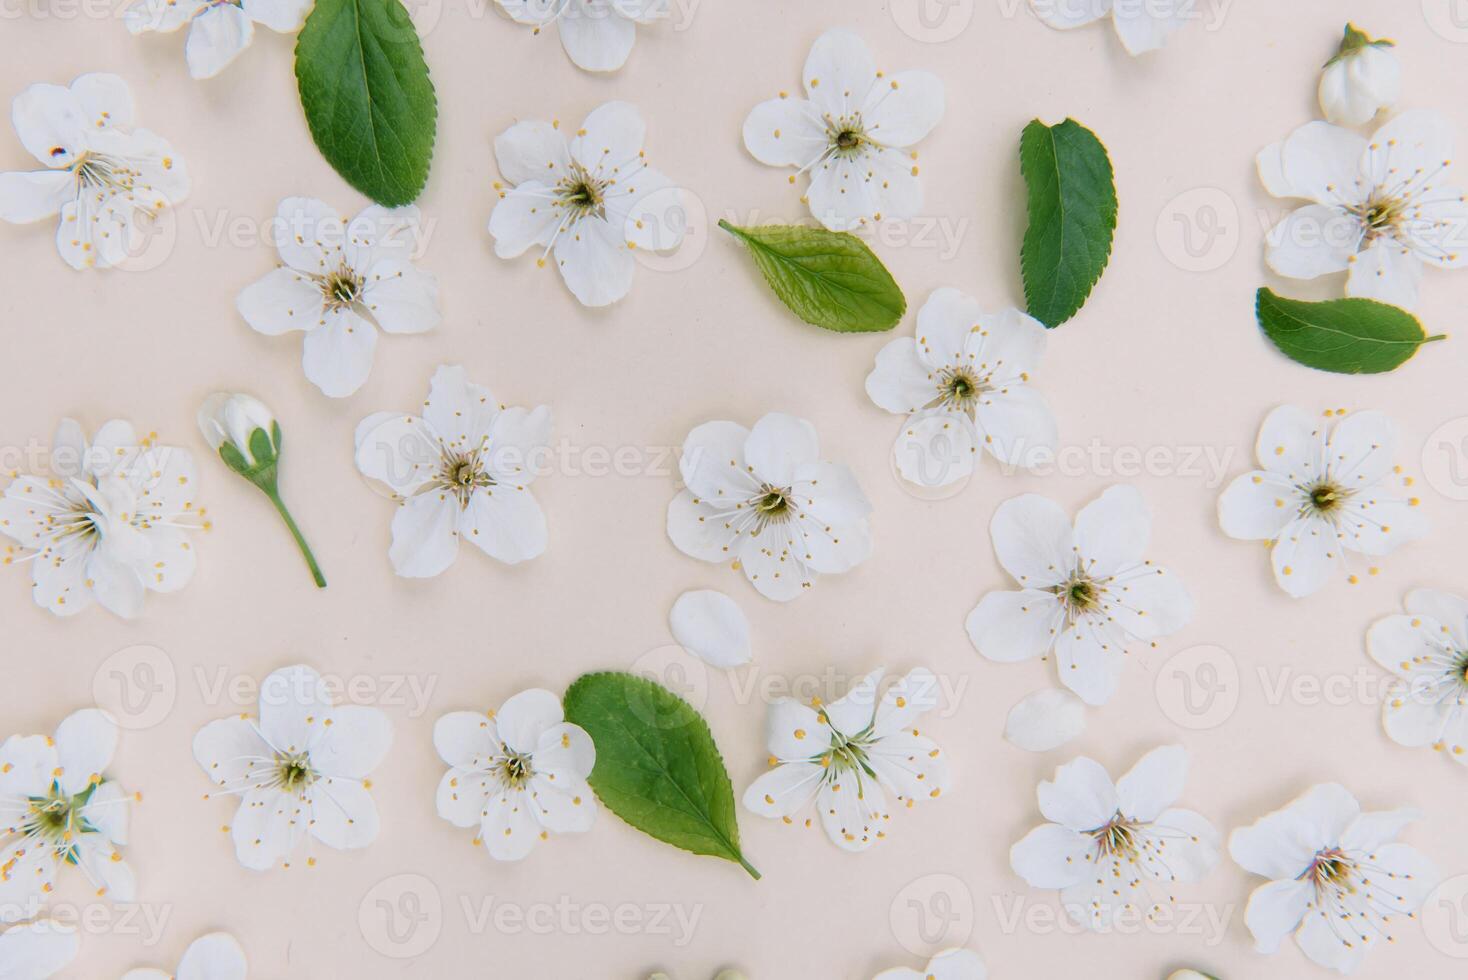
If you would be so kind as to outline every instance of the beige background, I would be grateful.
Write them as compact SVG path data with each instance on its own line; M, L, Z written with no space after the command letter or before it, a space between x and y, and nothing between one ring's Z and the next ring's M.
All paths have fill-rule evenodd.
M956 0L932 29L915 28L914 3L709 1L641 34L627 69L606 79L576 71L551 32L536 38L479 0L433 0L418 11L442 111L431 182L420 202L434 230L422 263L440 278L446 323L429 336L381 339L372 380L348 401L328 401L302 378L299 340L257 336L234 313L234 295L275 261L256 233L283 195L312 194L352 211L363 203L315 153L296 104L290 40L267 32L218 80L188 79L179 36L132 39L118 18L69 0L4 0L0 94L101 69L132 83L142 123L170 138L194 175L194 191L134 273L73 274L54 253L52 225L1 228L6 365L0 438L10 468L67 413L90 428L119 415L197 452L215 530L201 540L199 575L181 595L149 598L143 619L126 624L97 609L63 622L30 605L26 571L0 576L6 655L0 703L4 732L40 732L122 682L151 679L113 772L143 793L129 850L147 916L86 905L90 933L72 976L109 977L138 964L172 968L189 939L227 928L246 945L255 977L640 977L657 965L690 980L736 963L756 978L864 978L889 965L917 965L941 931L983 952L996 978L1087 975L1147 980L1188 964L1231 978L1324 976L1289 945L1272 961L1252 954L1241 910L1252 880L1227 860L1202 884L1177 889L1188 916L1153 935L1076 936L1053 927L1054 894L1031 892L1008 869L1007 848L1039 820L1033 789L1058 763L1087 752L1119 774L1147 747L1180 739L1194 763L1185 799L1227 833L1319 781L1340 780L1375 808L1414 802L1430 815L1407 833L1451 876L1468 872L1462 769L1384 738L1363 631L1417 585L1463 590L1464 341L1435 345L1393 376L1355 379L1316 373L1283 360L1258 334L1251 313L1264 229L1282 210L1256 186L1253 153L1315 115L1313 83L1347 16L1401 43L1407 106L1442 109L1468 135L1461 94L1468 29L1454 29L1447 0L1242 0L1177 34L1164 52L1132 61L1105 24L1064 35L1047 30L1018 0ZM1105 138L1117 167L1122 216L1111 268L1081 317L1057 330L1036 382L1055 407L1065 444L1087 451L1065 474L1005 477L990 463L953 499L920 501L896 484L887 461L899 420L871 406L861 384L886 337L834 336L792 320L735 246L699 221L677 274L641 269L631 297L610 311L582 310L551 271L495 259L484 227L494 202L491 137L520 117L576 120L607 98L630 99L646 114L650 158L699 197L710 219L785 220L804 213L783 174L752 162L738 137L748 108L797 81L811 41L838 23L859 29L885 68L931 68L948 83L948 117L922 146L928 216L875 245L917 307L935 286L956 285L994 307L1021 301L1016 254L1024 219L1016 146L1024 122L1075 115ZM958 695L926 728L954 757L959 781L948 799L894 816L889 841L862 857L841 853L822 837L740 815L747 852L765 879L652 842L605 812L592 834L551 841L519 865L497 865L433 812L432 719L537 685L560 691L583 670L626 667L644 657L700 690L738 792L762 767L763 691L889 666L931 666ZM992 665L971 650L962 620L983 591L1005 585L985 530L999 500L1037 489L1076 509L1151 449L1153 464L1135 478L1156 511L1152 556L1182 574L1200 602L1184 632L1130 658L1121 691L1076 743L1041 757L1000 740L1006 710L1052 677L1053 664ZM361 481L351 462L351 430L368 412L415 405L437 363L461 363L510 404L550 403L570 462L535 487L552 529L546 556L513 569L466 550L438 581L397 580L386 559L391 506ZM358 684L394 717L396 745L375 779L383 833L366 852L319 851L319 866L257 875L239 868L223 833L232 805L207 801L189 741L204 721L250 706L216 691L301 659ZM1380 575L1293 602L1271 583L1263 547L1225 539L1215 523L1217 484L1195 452L1226 459L1225 477L1244 471L1261 417L1285 399L1310 407L1381 407L1401 425L1401 463L1419 473L1434 535L1383 562ZM775 408L811 419L830 458L852 464L875 506L873 559L788 606L762 600L736 573L679 555L662 529L676 480L663 451L707 418L753 419ZM263 498L206 456L192 419L199 400L216 388L248 389L276 408L286 432L285 490L332 583L317 593ZM730 681L664 651L670 602L687 587L725 588L751 617L757 663ZM1360 977L1459 977L1451 905L1437 902L1427 918L1370 958ZM1468 275L1428 272L1421 312L1432 329L1453 331L1468 296ZM404 945L393 945L377 900L408 910L431 913ZM625 447L633 472L604 476L585 454ZM1180 218L1223 233L1194 256L1182 246ZM675 904L699 923L687 944L657 909ZM32 165L8 130L0 138L0 169ZM465 915L489 897L512 908L498 926ZM1292 295L1325 297L1340 286L1274 283ZM596 936L599 911L642 926ZM87 889L72 875L56 901L87 903ZM1216 695L1186 714L1186 684ZM423 707L404 694L409 681L432 693Z

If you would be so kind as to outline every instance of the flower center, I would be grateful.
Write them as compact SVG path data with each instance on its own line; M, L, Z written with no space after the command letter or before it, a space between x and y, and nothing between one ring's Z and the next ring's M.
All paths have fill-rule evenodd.
M99 188L127 189L132 187L136 173L119 160L108 156L90 151L83 151L71 165L79 190Z
M990 390L973 369L967 366L941 368L938 376L937 387L939 394L939 402L944 406L972 415L974 406L980 395Z
M1316 512L1322 515L1330 514L1342 505L1347 493L1341 488L1329 482L1321 482L1308 490L1311 505Z
M766 486L763 490L762 495L756 499L755 506L757 512L771 520L782 518L787 515L790 509L790 503L788 497L788 491Z
M1382 237L1396 237L1400 231L1410 202L1406 198L1390 196L1374 193L1370 199L1352 210L1361 222L1364 232L1364 242L1368 244Z
M292 755L278 755L276 759L276 767L277 785L289 792L296 792L312 785L319 776L311 767L309 758L304 752Z
M1140 823L1129 820L1118 814L1109 823L1098 829L1090 832L1102 857L1136 858L1139 854Z
M836 118L827 117L827 133L830 149L840 155L854 155L860 152L864 144L869 142L860 113L853 113Z
M1071 620L1079 615L1091 612L1101 605L1101 589L1094 581L1078 572L1071 579L1054 588Z
M25 828L26 835L54 842L64 841L81 829L82 822L79 812L81 805L76 798L62 795L59 789L53 789L52 794L46 797L31 798L29 802L30 811Z
M501 747L507 754L493 770L500 780L502 784L511 789L520 789L535 775L532 763L532 759L528 756L510 752L506 746Z
M1340 849L1327 849L1317 853L1311 866L1303 877L1312 882L1318 892L1339 891L1353 891L1354 887L1350 882L1356 871L1356 865Z
M592 215L605 218L605 197L608 183L593 177L582 165L573 163L571 175L560 180L557 189L557 195L560 203L576 218Z
M467 508L471 498L476 490L494 485L495 481L484 469L480 455L478 451L470 453L446 453L443 460L438 480L438 485L456 496L462 509Z

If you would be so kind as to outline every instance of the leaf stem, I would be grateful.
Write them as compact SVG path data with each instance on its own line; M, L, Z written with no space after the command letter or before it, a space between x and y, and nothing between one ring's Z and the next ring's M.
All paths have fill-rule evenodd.
M278 491L272 488L262 488L274 505L293 537L307 565L318 588L325 588L327 584L323 574L303 534L285 505Z
M750 874L753 879L760 880L762 876L759 871L752 866L743 856L742 853L738 853L737 856L738 863Z
M1447 334L1438 334L1424 338L1423 343L1438 341L1447 339Z

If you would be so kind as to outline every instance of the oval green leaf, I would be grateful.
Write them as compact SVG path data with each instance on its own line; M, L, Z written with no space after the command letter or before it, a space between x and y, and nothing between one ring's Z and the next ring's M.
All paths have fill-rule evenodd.
M411 203L425 187L435 139L436 98L417 32L400 0L317 0L299 35L296 50L296 72L301 102L314 141L327 161L346 181L379 204L396 207Z
M1103 143L1089 130L1070 118L1051 128L1035 119L1023 131L1020 150L1022 174L1027 185L1029 224L1022 243L1021 268L1028 313L1052 329L1075 315L1083 306L1108 264L1119 213L1112 166Z
M585 674L571 685L563 699L567 720L586 730L596 747L596 763L589 780L601 803L627 823L653 837L693 853L714 856L740 864L756 880L761 876L741 855L732 784L708 726L696 710L666 688L646 678L619 672Z
M1403 309L1370 299L1346 298L1317 303L1282 298L1267 288L1259 288L1256 299L1256 315L1262 331L1281 352L1297 362L1318 370L1347 374L1368 374L1390 372L1412 357L1423 343L1444 339L1444 335L1428 336L1417 318Z
M769 226L741 228L721 219L719 226L746 244L760 272L780 300L805 322L836 332L878 332L891 329L901 320L906 308L906 300L891 274L862 240L848 233L797 226Z

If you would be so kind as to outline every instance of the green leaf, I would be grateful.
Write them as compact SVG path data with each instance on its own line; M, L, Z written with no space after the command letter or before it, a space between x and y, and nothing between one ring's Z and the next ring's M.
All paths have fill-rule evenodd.
M1281 352L1297 362L1318 370L1348 374L1390 372L1413 356L1422 344L1443 339L1444 335L1427 336L1418 319L1407 311L1371 299L1349 298L1320 302L1306 302L1282 298L1267 288L1258 289L1255 312L1261 329Z
M739 863L756 880L761 876L741 855L732 787L720 754L704 719L689 705L666 688L650 680L627 673L605 672L584 675L572 684L563 698L567 720L587 730L596 747L596 762L589 781L602 803L632 826L653 837L696 854L710 855Z
M417 32L400 0L318 0L299 34L296 50L296 72L302 106L314 141L327 161L347 182L380 204L395 207L412 203L426 184L435 137L436 99Z
M719 226L746 244L764 278L780 300L805 322L837 332L878 332L891 329L901 320L907 302L893 277L866 244L849 233L797 226L771 226L740 228L720 219Z
M1082 307L1108 263L1117 221L1118 206L1112 166L1104 146L1092 132L1070 118L1050 128L1036 119L1023 130L1020 151L1022 173L1027 185L1029 224L1022 244L1021 267L1028 312L1052 329L1072 317Z

